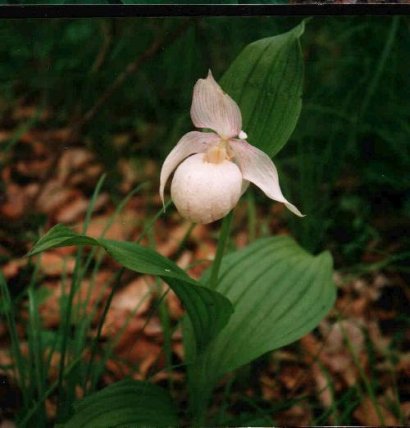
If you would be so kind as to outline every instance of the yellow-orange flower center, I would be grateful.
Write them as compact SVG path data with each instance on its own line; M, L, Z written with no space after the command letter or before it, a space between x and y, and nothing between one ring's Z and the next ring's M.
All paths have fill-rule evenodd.
M225 160L230 160L232 157L232 153L227 140L221 140L218 144L211 147L205 152L204 156L204 160L207 162L217 164L221 163Z

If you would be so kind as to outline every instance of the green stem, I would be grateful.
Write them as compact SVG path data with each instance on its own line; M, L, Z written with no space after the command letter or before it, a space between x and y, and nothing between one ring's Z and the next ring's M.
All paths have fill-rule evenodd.
M190 426L197 427L202 427L206 426L206 420L207 410L215 383L205 375L204 365L205 363L203 358L199 357L192 365L188 367L189 388L190 402L189 404L191 417Z
M192 417L192 426L197 427L205 426L206 413L214 385L214 380L208 378L205 374L204 366L205 362L200 355L193 364L189 366L188 371L189 396L190 406L190 413ZM216 254L211 270L210 279L208 285L211 289L216 289L218 284L218 277L223 256L225 252L230 233L233 214L232 210L223 220L220 232Z
M230 230L231 225L233 216L232 210L224 219L222 225L220 233L216 255L213 263L212 268L211 274L209 282L209 287L212 289L216 289L218 284L218 277L221 264L224 253L226 248L227 242L229 238Z

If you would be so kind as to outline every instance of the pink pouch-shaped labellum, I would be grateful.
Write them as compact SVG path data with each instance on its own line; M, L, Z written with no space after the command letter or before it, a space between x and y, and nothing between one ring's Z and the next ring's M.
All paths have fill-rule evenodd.
M169 154L163 164L160 177L160 196L163 203L164 203L164 190L167 182L171 174L180 163L189 156L193 154L205 152L209 148L211 144L219 141L220 139L215 133L206 133L195 131L193 131L186 134L182 137L174 148Z

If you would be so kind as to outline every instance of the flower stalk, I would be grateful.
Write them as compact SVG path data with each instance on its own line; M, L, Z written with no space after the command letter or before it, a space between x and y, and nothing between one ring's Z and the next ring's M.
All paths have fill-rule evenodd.
M233 215L233 211L231 211L223 220L220 232L217 249L214 261L212 265L211 274L209 282L209 287L212 289L216 289L218 284L218 278L221 264L222 260L229 238L232 221Z

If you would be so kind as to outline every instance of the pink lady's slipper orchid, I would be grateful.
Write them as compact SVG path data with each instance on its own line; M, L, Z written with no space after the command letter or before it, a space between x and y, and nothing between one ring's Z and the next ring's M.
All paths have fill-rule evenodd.
M284 203L288 209L298 216L302 216L299 210L285 199L280 189L277 170L269 156L262 151L246 142L247 134L241 129L242 123L241 113L238 106L230 96L224 93L209 71L208 78L198 80L194 87L191 111L191 117L195 127L209 129L215 132L204 132L192 131L183 136L167 157L162 167L160 179L160 196L164 203L164 188L172 172L176 169L171 186L171 197L181 215L194 222L205 224L220 219L231 211L250 182L260 188L269 198Z

